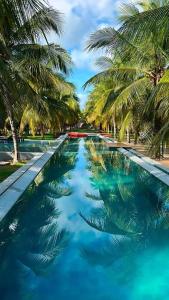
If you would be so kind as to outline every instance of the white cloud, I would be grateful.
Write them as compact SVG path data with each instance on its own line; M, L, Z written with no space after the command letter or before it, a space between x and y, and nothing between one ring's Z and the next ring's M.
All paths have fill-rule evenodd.
M113 23L115 18L116 9L115 2L117 1L111 0L99 0L96 4L96 0L62 0L58 1L52 0L48 0L49 4L60 11L64 13L65 17L64 34L62 40L65 47L73 48L79 46L84 39L90 34L88 33L95 31L99 24L107 21L105 20L110 20L111 23Z
M88 69L90 71L97 72L98 70L97 66L95 64L96 58L99 56L95 53L89 53L80 48L81 49L73 49L71 52L72 59L74 64L77 67L75 68L86 70L84 69Z
M58 1L54 0L48 0L49 4L58 10L64 13L65 19L64 29L64 33L60 41L62 45L66 48L71 50L72 57L76 67L80 69L89 68L89 70L96 72L97 69L94 63L95 58L97 58L98 54L88 53L84 51L85 42L89 36L90 33L95 31L96 29L101 28L108 26L108 22L113 24L117 8L116 4L120 0L100 0L96 2L96 0L62 0ZM54 40L57 38L52 35L50 36L50 40Z
M117 9L119 5L119 0L48 0L49 4L64 14L64 31L63 35L59 41L61 45L70 51L76 69L80 70L82 72L87 72L89 71L95 73L99 71L95 64L95 61L99 55L99 53L89 53L84 50L86 41L88 38L91 32L95 32L99 28L101 28L112 25L116 25L116 19ZM81 93L81 89L79 87L79 97L81 100L81 107L83 108L86 101L87 95ZM49 40L53 42L57 42L55 34L50 34ZM85 84L82 81L81 85ZM79 85L79 78L78 80L78 87ZM77 71L75 69L74 73Z
M85 105L88 95L84 93L78 93L77 95L80 100L80 105L81 109L83 109Z

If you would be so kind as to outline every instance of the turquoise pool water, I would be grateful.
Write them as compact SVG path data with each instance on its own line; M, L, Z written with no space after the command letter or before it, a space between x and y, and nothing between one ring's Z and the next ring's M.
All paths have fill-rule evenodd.
M19 145L19 150L22 152L44 152L48 150L51 146L53 146L57 145L57 141L55 142L54 140L48 141L38 141L40 140L35 141L31 140L29 141L25 140L24 142L20 142ZM0 151L13 151L13 146L12 142L5 142L7 143L0 142Z
M127 300L169 300L169 189L141 168L132 162L117 151L108 151L103 142L96 138L66 141L61 150L50 161L0 225L0 300Z

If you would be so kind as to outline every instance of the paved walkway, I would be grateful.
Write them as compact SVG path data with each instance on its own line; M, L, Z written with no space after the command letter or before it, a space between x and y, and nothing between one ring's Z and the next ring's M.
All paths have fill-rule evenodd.
M128 148L129 146L134 149L138 152L146 156L150 157L148 149L148 146L146 145L140 144L128 143L126 142L125 144ZM169 168L169 153L165 153L164 158L160 160L155 159L157 160L156 161L160 162L160 164L162 164L164 166Z
M106 136L100 136L101 138L105 140L107 147L112 148L131 148L135 150L142 155L146 156L147 157L151 158L151 157L149 153L149 149L148 145L138 144L134 144L133 142L129 143L125 142L121 143L115 143L110 140L110 139L108 140ZM156 159L156 161L166 168L168 168L169 170L169 150L168 148L165 154L163 159L159 160Z

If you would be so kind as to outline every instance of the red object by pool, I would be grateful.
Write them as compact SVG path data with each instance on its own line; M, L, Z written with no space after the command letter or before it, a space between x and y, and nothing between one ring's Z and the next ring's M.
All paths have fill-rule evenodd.
M74 132L70 132L69 134L68 132L68 136L71 138L77 138L81 137L85 137L89 136L85 133Z

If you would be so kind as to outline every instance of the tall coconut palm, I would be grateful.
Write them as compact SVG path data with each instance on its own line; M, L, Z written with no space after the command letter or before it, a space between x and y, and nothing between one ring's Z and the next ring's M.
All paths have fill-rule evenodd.
M29 0L22 2L18 0L12 2L7 0L0 2L1 12L3 16L0 21L0 64L1 68L0 75L0 81L1 99L4 103L11 127L14 147L14 162L18 161L18 150L17 135L14 117L15 112L14 110L17 102L21 103L28 99L35 101L40 100L39 89L39 85L55 85L57 84L55 76L53 76L52 68L67 73L67 67L70 63L70 59L66 51L59 46L54 44L40 45L37 43L41 35L46 39L46 35L50 30L54 30L59 35L61 31L61 17L59 13L46 5L43 1L38 0L34 1Z

